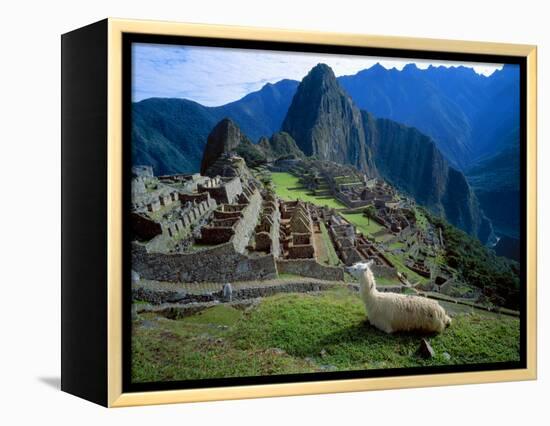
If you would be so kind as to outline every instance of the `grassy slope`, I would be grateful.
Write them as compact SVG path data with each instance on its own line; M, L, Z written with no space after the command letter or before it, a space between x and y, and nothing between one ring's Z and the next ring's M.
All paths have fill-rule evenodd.
M220 377L282 374L319 371L330 369L344 370L510 361L519 359L519 322L517 318L496 315L460 314L455 317L453 325L441 335L428 337L437 355L433 359L425 360L415 355L421 336L408 334L387 335L366 324L364 308L357 295L345 289L315 295L299 294L282 294L263 299L259 307L243 312L223 304L193 316L179 320L170 320L144 315L140 321L134 323L133 356L132 364L134 379L139 382L155 380L179 380ZM444 351L451 355L450 359L443 358Z
M328 197L318 197L311 195L309 190L305 189L290 189L293 188L297 188L302 186L299 180L299 178L289 173L276 172L272 174L272 180L276 194L281 198L285 200L292 200L301 199L299 200L307 201L319 206L327 206L333 208L345 208L345 206L336 199Z
M373 220L366 217L361 213L341 214L350 222L356 226L358 230L362 232L364 235L371 236L375 233L385 229L385 228Z
M342 264L337 254L331 239L328 233L328 231L324 223L320 222L320 226L323 239L326 248L327 258L328 256L327 263L331 266L336 266Z

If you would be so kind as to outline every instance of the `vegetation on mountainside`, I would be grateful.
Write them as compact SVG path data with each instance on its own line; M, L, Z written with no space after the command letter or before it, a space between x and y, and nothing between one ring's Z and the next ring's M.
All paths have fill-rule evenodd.
M487 302L497 305L517 310L521 309L520 302L520 290L519 263L503 257L496 256L492 250L482 245L479 241L441 219L423 211L433 225L442 229L446 251L444 257L448 266L457 270L462 280L481 289Z

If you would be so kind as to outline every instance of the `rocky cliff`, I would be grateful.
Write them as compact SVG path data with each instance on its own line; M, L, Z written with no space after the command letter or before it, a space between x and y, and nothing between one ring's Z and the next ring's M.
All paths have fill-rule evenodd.
M321 160L329 160L345 164L351 164L371 176L376 176L376 169L369 146L366 144L362 118L360 112L351 99L343 90L338 83L332 70L326 64L318 64L308 74L299 85L282 125L282 130L290 134L295 140L299 148L308 156L313 156Z
M241 157L245 160L247 166L252 167L283 157L292 156L298 158L303 158L304 154L297 146L295 141L288 133L282 132L277 132L269 139L262 137L258 144L253 144L247 136L241 130L237 124L230 119L226 118L215 125L208 137L201 164L201 174L212 174L212 167L219 159L224 154L234 153Z
M209 168L225 153L237 153L244 157L241 152L248 150L254 153L257 149L247 137L232 120L225 118L216 125L209 134L201 163L201 174L207 174ZM262 155L258 150L257 154L260 156Z
M472 235L477 235L482 242L488 241L492 233L491 224L480 209L479 203L462 172L451 166L436 146L433 140L416 129L385 119L377 119L369 113L362 111L367 143L372 149L377 167L381 175L392 184L415 199L418 203L427 207L434 212L444 217L451 223Z

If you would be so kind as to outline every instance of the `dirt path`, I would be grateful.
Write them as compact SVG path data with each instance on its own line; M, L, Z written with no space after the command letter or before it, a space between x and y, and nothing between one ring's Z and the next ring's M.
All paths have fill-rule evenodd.
M313 232L313 244L314 244L316 260L321 264L328 264L329 258L326 245L324 241L322 233Z

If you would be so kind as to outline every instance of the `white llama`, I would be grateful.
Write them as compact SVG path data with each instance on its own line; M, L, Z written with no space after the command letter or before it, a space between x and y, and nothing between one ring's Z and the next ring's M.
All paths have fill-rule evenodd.
M379 292L376 288L376 283L371 268L372 261L367 263L357 263L346 269L360 281L360 294L366 308L369 322L377 328L387 333L402 331L441 332L451 324L451 319L437 301L423 297L391 293Z

